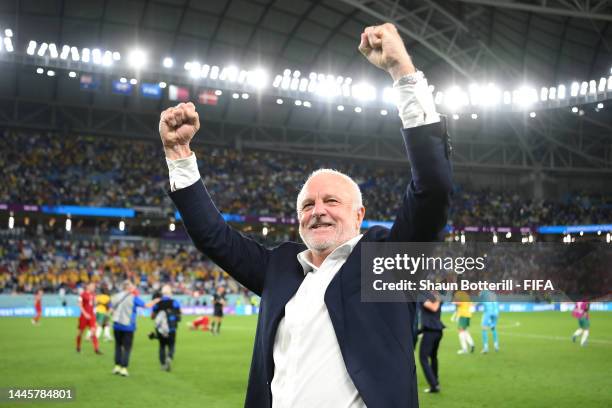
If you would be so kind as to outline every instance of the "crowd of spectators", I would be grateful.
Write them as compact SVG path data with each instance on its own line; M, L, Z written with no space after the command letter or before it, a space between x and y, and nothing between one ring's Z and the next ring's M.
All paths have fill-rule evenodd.
M94 282L112 291L125 279L131 279L143 293L153 293L166 283L173 287L174 293L191 295L196 292L202 294L213 294L216 287L222 286L226 288L227 293L243 293L238 284L213 263L198 252L193 246L170 243L155 240L135 242L124 241L68 240L59 241L42 238L20 239L10 239L2 238L0 244L0 293L32 292L39 288L49 292L57 292L61 287L65 293L76 293L78 289L88 282Z
M0 202L15 204L54 204L121 207L146 206L172 208L166 193L168 187L167 170L161 147L157 141L128 141L110 138L77 136L61 136L51 133L27 133L15 131L4 131L0 156L0 166L5 169L5 180L0 186ZM328 158L315 158L282 153L213 147L195 148L200 171L217 206L225 213L295 217L295 197L306 175L317 168L326 167L335 168L352 176L362 188L367 219L380 220L392 220L409 178L407 166L388 166ZM612 222L612 196L597 194L570 194L563 200L534 200L517 192L498 192L490 190L465 190L458 187L452 202L450 222L456 226L477 225L529 226L547 224L574 224Z

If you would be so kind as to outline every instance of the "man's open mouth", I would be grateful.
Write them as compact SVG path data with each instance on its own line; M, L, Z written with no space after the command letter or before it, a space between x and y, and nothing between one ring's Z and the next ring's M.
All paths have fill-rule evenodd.
M322 228L329 227L333 226L333 224L327 223L316 223L311 226L310 229L317 229Z

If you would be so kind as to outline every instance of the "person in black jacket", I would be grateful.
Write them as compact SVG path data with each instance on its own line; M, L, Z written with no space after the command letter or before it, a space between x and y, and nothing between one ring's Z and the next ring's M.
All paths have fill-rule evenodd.
M430 386L424 391L430 393L436 393L440 392L440 388L438 372L438 360L437 356L438 350L443 334L444 325L441 320L441 307L442 303L438 292L428 292L426 300L420 304L421 320L421 330L423 334L419 351L419 359L425 376Z
M181 314L180 303L176 300L172 298L172 291L170 285L164 285L161 291L162 296L160 301L153 308L152 316L155 320L156 330L156 336L159 342L159 358L162 370L170 371L175 350L176 334L178 323L181 319Z

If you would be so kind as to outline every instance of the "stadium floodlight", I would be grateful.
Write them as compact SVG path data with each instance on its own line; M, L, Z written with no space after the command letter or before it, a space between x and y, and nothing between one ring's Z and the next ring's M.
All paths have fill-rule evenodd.
M608 76L607 85L607 90L610 91L612 90L612 76L610 76L609 78Z
M174 222L171 222L169 225L169 231L174 232L176 227Z
M10 37L9 38L13 37L13 33L12 29L8 28L4 31L6 37Z
M36 41L30 40L26 52L29 55L34 55L34 54L36 50L36 45L37 45Z
M544 102L545 101L547 101L549 97L548 92L548 88L546 87L542 87L540 91L540 100Z
M55 76L55 71L51 70L48 70L47 72L47 76L51 77Z
M238 75L238 83L243 84L246 80L249 74L249 71L244 70L240 70L239 74Z
M536 89L528 86L523 86L517 90L513 94L513 100L514 104L520 107L524 108L528 107L532 105L538 101L538 95Z
M106 50L103 55L102 58L102 65L105 66L109 66L113 64L113 54L111 51L107 50Z
M88 48L83 48L81 52L81 58L82 62L89 63L91 59L91 50Z
M362 112L362 108L358 106L354 108L354 112L356 113L360 113Z
M72 223L71 219L69 218L67 218L65 224L65 229L68 233L69 232L71 231Z
M337 108L338 111L344 111L344 106L342 105L338 105Z
M556 87L550 87L548 91L548 96L550 100L555 100L556 98L556 94L557 90Z
M48 44L45 42L41 44L38 50L37 55L41 57L45 54L48 48Z
M496 233L494 232L492 237L492 241L494 244L498 243L498 238Z
M581 230L579 233L580 236L583 236L584 234L583 230L582 232Z
M580 84L577 82L573 82L571 85L570 91L570 95L573 97L575 97L577 96L580 89Z
M531 111L529 115L530 117L531 118L535 118L536 116L536 112L532 111L532 113Z
M512 234L509 230L506 234L506 238L509 239L512 237Z
M210 72L210 79L216 80L219 76L220 68L217 66L215 65L211 67Z
M294 71L292 74L293 78L299 78L301 74L302 73L298 70Z
M598 91L599 93L603 93L604 92L606 87L606 83L607 81L605 77L601 77L599 83L598 87Z
M8 227L9 229L13 229L14 228L15 220L14 216L10 214L8 222Z
M214 90L216 91L214 92L216 96L220 96L224 93L219 89L216 89L218 90Z
M96 48L92 50L92 59L94 64L99 65L102 63L102 54L100 49Z
M589 84L587 83L589 82L583 81L580 86L580 95L586 95L588 88Z
M437 91L434 99L434 103L437 105L440 105L443 101L443 96L444 98L443 92L439 91Z
M376 100L376 89L371 85L367 83L363 82L353 85L351 89L353 97L360 101L366 102Z
M71 78L75 78L77 75L75 71L70 71L68 75Z
M80 60L80 57L78 49L75 47L71 47L71 59L76 62Z
M5 48L7 52L11 53L15 50L14 49L11 38L9 37L5 37L3 43L4 41L4 48Z
M290 76L291 74L291 70L289 69L284 69L283 72L283 76L286 77Z
M557 89L557 96L559 100L565 99L566 93L566 87L563 85L559 85Z
M120 80L121 83L127 83L127 78L123 77L121 77Z
M68 45L64 45L60 54L60 59L65 60L67 59L70 53L70 46Z
M255 69L248 72L246 81L249 85L254 87L258 89L262 89L268 86L268 73L264 69L260 68Z
M380 112L380 113L382 116L386 116L388 113L389 112L385 109L382 109Z
M167 83L163 81L160 81L162 82L158 82L160 83L158 84L161 89L165 89L167 87Z
M38 74L42 74L44 73L44 69L42 67L38 67L36 70L37 75Z
M606 242L609 243L612 241L612 235L609 233L607 233L606 238Z
M306 92L308 88L309 80L306 78L301 78L300 81L298 89L301 92Z
M166 68L171 68L174 66L174 62L172 58L170 57L165 57L162 62L163 67Z
M280 85L282 81L283 77L280 75L276 75L272 84L272 85L274 88L278 88Z
M285 90L289 89L291 80L292 79L288 76L283 76L281 83L281 88Z
M131 78L133 79L129 79L131 80L129 81L131 85L136 85L138 82L136 78Z
M444 93L444 104L448 107L451 112L454 112L460 108L467 105L469 101L468 95L464 92L457 86L453 86L448 90Z
M247 100L245 99L249 99L249 94L247 93L242 93L241 98Z
M279 98L277 100L276 98L276 103L280 105L282 105L284 103L283 99Z
M303 104L303 106L307 108L311 108L312 105L311 104L309 101L304 101Z
M504 91L503 94L503 103L507 105L511 104L512 100L512 96L510 92L508 91Z
M488 83L486 87L480 88L479 99L480 105L486 108L492 107L496 106L500 104L502 99L502 93L500 89L492 83Z
M572 113L578 113L578 108L575 106L571 108Z
M121 57L121 54L118 52L116 51L112 53L112 57L114 61L120 61Z
M295 102L294 102L296 106L300 106L302 105L302 101L298 99L299 100L295 100Z
M476 106L480 105L482 94L481 87L477 84L470 84L468 88L470 103L472 106Z
M184 68L186 71L190 71L191 69L191 63L192 62L188 61L186 63L185 61Z
M122 219L119 223L119 229L120 231L124 231L125 229L125 223Z
M211 66L207 64L205 64L202 66L201 73L201 77L203 78L207 78L210 72Z
M476 120L478 117L479 116L475 113L472 113L471 115L471 119Z
M190 65L189 76L196 79L200 77L201 73L201 67L200 63L196 61L192 61Z
M585 110L581 109L578 111L578 115L581 116L583 116L585 112L583 111Z
M237 93L233 93L232 96L233 99L237 99L241 96Z
M292 90L297 90L299 85L299 78L294 77L291 79L290 88Z
M236 82L238 78L239 70L234 66L229 66L224 69L226 72L227 79L231 82Z
M597 84L595 80L591 80L590 82L589 80L589 93L592 94L596 94L597 92Z
M52 43L50 44L49 45L49 49L50 57L54 59L58 58L59 54L57 49L56 44Z
M597 109L602 109L604 108L604 104L600 102L600 103L597 104Z
M452 117L454 120L457 120L461 117L457 114L453 114Z
M137 70L142 68L146 66L147 61L147 57L143 50L139 49L133 49L128 55L128 64L132 67Z

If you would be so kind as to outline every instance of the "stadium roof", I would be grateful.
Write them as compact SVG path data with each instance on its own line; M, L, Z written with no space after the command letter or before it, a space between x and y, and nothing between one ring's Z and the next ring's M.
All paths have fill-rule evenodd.
M379 88L391 85L387 75L369 65L357 51L359 35L364 27L389 21L397 25L417 66L424 70L437 89L445 89L456 83L466 88L472 83L495 83L511 89L528 83L537 89L609 77L612 64L612 1L576 1L446 0L367 1L363 0L257 0L253 1L233 0L198 1L186 0L0 0L0 29L12 29L16 57L3 61L0 88L5 101L0 103L0 110L8 115L13 111L29 111L27 106L13 107L14 101L21 103L45 101L56 106L92 106L98 109L118 109L157 113L168 102L100 93L83 92L65 69L54 78L36 73L37 65L24 54L29 42L56 44L59 50L65 43L72 47L118 51L124 64L132 49L141 49L147 57L147 64L140 71L139 81L180 83L179 76L186 75L182 65L188 61L244 68L262 67L272 77L286 70L301 71L304 77L312 72L352 78L354 82L365 81ZM309 129L317 134L327 130L341 134L396 134L399 122L393 115L383 118L379 106L372 113L366 110L358 121L352 108L341 114L335 109L303 109L290 102L283 105L263 104L256 98L233 104L227 92L216 107L201 107L207 118L228 123L263 123L282 128L286 138L287 131ZM611 121L602 118L603 113L586 124L594 127L592 133L605 133L591 149L605 154L597 159L604 166L612 154L599 140L609 143L610 127L600 126ZM538 161L532 148L519 138L515 140L533 165ZM174 64L167 81L163 75L162 59L172 57ZM591 163L592 153L573 146L575 156ZM314 144L343 145L347 142L319 139ZM8 124L25 121L16 117L2 122ZM108 74L109 79L119 80L116 70ZM88 128L97 117L92 113L93 118L81 128ZM569 144L566 139L555 146L565 148ZM520 166L526 162L522 156L516 164ZM132 117L132 122L149 121ZM274 143L278 136L271 136L269 142ZM73 111L69 113L77 119L80 115ZM112 121L111 116L105 117L101 121ZM366 154L370 145L361 147ZM103 74L104 68L92 70ZM125 71L126 79L134 75ZM35 116L36 108L27 113ZM59 115L55 110L47 116ZM78 128L72 119L71 128Z

